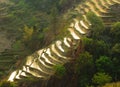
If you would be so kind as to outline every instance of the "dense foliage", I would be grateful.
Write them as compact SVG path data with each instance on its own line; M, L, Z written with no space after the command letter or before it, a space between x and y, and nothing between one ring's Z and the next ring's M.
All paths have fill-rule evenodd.
M118 37L120 37L119 31L120 29L120 22L118 22L114 23L112 27L104 27L103 23L99 17L98 17L94 14L90 12L90 13L87 14L87 16L93 25L92 27L91 25L91 29L93 29L88 37L82 39L83 41L83 47L84 45L82 52L78 57L76 61L77 63L75 64L77 69L78 81L79 79L78 83L79 87L84 87L91 86L96 87L98 85L102 86L103 85L106 83L113 81L120 81L120 75L119 77L120 71L120 67L119 62L120 64L120 57L119 59L120 53L118 52L120 52L119 48L120 44ZM98 24L95 24L96 23Z
M66 72L66 70L64 66L62 65L57 65L55 66L54 67L54 68L56 72L56 76L60 78L64 76Z
M67 85L70 87L95 87L104 85L105 83L112 82L120 81L120 57L119 59L120 53L120 22L118 22L114 23L112 27L106 27L103 23L102 19L101 19L91 12L90 11L87 15L88 19L90 20L92 24L90 33L87 37L83 38L82 37L81 51L75 55L74 59L76 60L72 61L70 65L57 65L53 68L56 70L56 76L59 77L58 79L66 80L66 83L70 84L71 86ZM65 19L62 17L65 12L68 8L72 8L73 5L74 7L75 2L77 2L80 0L27 0L10 0L15 3L13 4L15 5L8 5L2 4L2 6L7 6L7 13L3 18L1 15L2 22L0 22L0 30L6 29L9 32L15 33L16 39L16 40L12 46L13 48L8 52L13 52L11 56L18 60L12 68L15 68L19 66L23 60L22 58L25 58L25 56L37 50L50 44L51 42L56 40L56 35L60 34L61 30L65 28L67 24ZM14 84L7 82L0 82L0 87L15 87ZM1 76L5 73L1 71L0 71L0 76ZM71 83L67 80L69 79L72 78ZM49 85L48 83L48 87L50 87Z

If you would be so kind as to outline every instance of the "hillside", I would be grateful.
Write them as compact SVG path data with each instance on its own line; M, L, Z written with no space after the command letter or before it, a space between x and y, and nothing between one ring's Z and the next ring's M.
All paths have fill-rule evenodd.
M34 3L34 0L28 1L30 2L23 0L18 1L16 0L0 0L0 40L1 38L0 45L0 60L7 59L5 60L13 58L14 59L18 58L17 62L16 60L15 60L9 64L9 62L4 62L4 65L1 61L0 70L0 76L1 78L5 76L6 75L8 75L9 71L8 69L14 69L14 67L19 67L19 64L23 61L26 56L36 51L37 50L46 46L53 42L56 38L55 35L59 34L61 30L59 29L63 28L66 23L66 21L67 19L62 16L64 12L68 10L66 9L71 9L75 4L75 2L68 0L68 2L64 2L61 0L60 4L62 5L58 7L56 7L58 1L54 1L54 3L45 1L43 0L39 1L39 0ZM71 6L66 6L66 5L71 2ZM7 67L6 66L7 63L8 67L4 69L3 70L3 66ZM61 24L57 23L60 21L64 22ZM57 30L54 29L57 28ZM10 64L13 63L13 65Z
M17 85L19 87L80 87L93 87L102 86L107 83L120 81L120 68L119 64L120 60L119 58L120 54L120 39L119 41L120 33L120 9L120 4L119 0L100 0L98 3L97 0L84 1L74 0L63 0L57 1L53 0L47 1L49 0L40 0L42 1L36 0L37 1L31 0L9 0L4 1L0 0L0 40L1 38L0 45L0 76L1 80L0 83L0 87L12 85L13 86Z

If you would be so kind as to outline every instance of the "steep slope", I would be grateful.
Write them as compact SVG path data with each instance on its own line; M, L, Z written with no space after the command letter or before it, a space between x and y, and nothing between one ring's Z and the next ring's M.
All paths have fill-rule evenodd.
M63 1L60 3L64 5L61 7L62 11L58 12L58 8L57 9L56 4L60 1L56 1L53 3L51 2L55 0L51 0L49 4L47 0L39 0L35 2L39 2L41 3L36 3L32 0L26 1L28 0L2 0L0 3L0 30L1 34L0 37L2 38L0 42L1 43L0 46L1 50L0 57L1 64L0 62L0 78L1 78L9 74L12 69L15 69L19 67L22 60L23 61L25 60L24 56L34 52L35 51L41 48L49 45L53 40L53 43L55 39L54 36L55 36L53 31L55 30L55 33L59 33L59 32L61 28L59 29L55 26L54 25L53 22L58 22L53 20L57 20L58 16L60 20L61 18L62 20L61 16L64 11L70 8L72 8L73 4L71 0L68 0L68 2L71 2L71 5L69 6L69 4L65 2L65 5ZM29 30L31 29L31 28L37 31L34 32L37 32L32 37L33 40L29 41L29 40L24 43L23 38L26 35L24 30L26 25ZM14 62L9 61L9 59L14 59ZM66 7L63 10L62 8ZM3 61L5 62L3 64L2 61ZM30 31L26 32L29 33L29 32ZM2 33L5 32L7 33ZM32 3L33 1L34 3ZM67 4L68 6L66 6ZM3 60L7 60L5 61ZM53 28L54 27L54 30ZM3 68L4 67L6 68Z
M67 33L68 32L70 33L68 34L61 39L56 41L52 44L45 48L41 49L37 51L33 54L27 57L25 62L22 66L21 69L14 71L10 76L8 80L8 81L12 81L28 77L35 77L43 79L47 79L56 72L55 71L53 68L55 65L60 64L64 64L70 61L71 59L71 57L67 55L69 51L75 50L80 42L82 37L86 36L88 33L89 29L91 25L90 21L87 19L86 14L91 11L95 13L98 16L104 18L108 18L112 16L107 14L110 6L116 4L116 3L120 4L119 0L100 0L99 2L96 0L91 0L89 1L83 2L83 3L77 6L74 10L78 12L78 14L82 14L82 17L77 17L73 18L73 22L71 22L71 23L67 29Z

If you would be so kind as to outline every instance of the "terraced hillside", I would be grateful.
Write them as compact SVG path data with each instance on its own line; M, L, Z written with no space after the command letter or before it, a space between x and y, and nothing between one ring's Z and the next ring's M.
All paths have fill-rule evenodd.
M14 71L13 71L8 80L9 81L14 81L25 78L30 77L36 77L42 79L47 79L51 76L54 75L55 71L53 68L55 65L60 64L62 65L72 60L71 56L68 55L69 52L75 50L78 46L78 45L83 37L87 35L88 35L91 24L92 24L88 19L86 15L87 13L91 11L97 15L98 16L103 18L108 19L112 17L109 13L110 6L116 4L120 4L120 1L118 0L98 0L100 1L95 0L91 0L87 1L87 0L86 1L75 7L74 10L75 11L81 15L82 16L79 16L75 17L71 23L67 28L67 30L68 34L63 38L58 40L46 47L37 51L31 55L27 57L26 56L26 61L22 64L21 68Z

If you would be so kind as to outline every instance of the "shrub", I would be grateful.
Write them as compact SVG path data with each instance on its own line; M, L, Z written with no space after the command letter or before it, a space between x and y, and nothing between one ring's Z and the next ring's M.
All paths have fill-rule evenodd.
M65 67L63 65L59 65L59 64L55 66L54 65L55 72L56 70L56 75L61 78L62 77L65 75L66 71Z
M94 75L92 80L94 84L100 85L101 86L105 85L105 84L110 82L112 79L112 77L107 74L98 72L98 73Z
M117 23L114 23L110 31L112 39L113 37L114 39L113 38L114 41L115 42L119 43L120 41L119 36L120 38L120 22L115 22Z
M105 30L105 29L102 19L97 16L97 15L92 12L88 12L87 15L88 20L90 21L92 25L91 28L91 34L92 38L96 39L100 38L101 33Z

